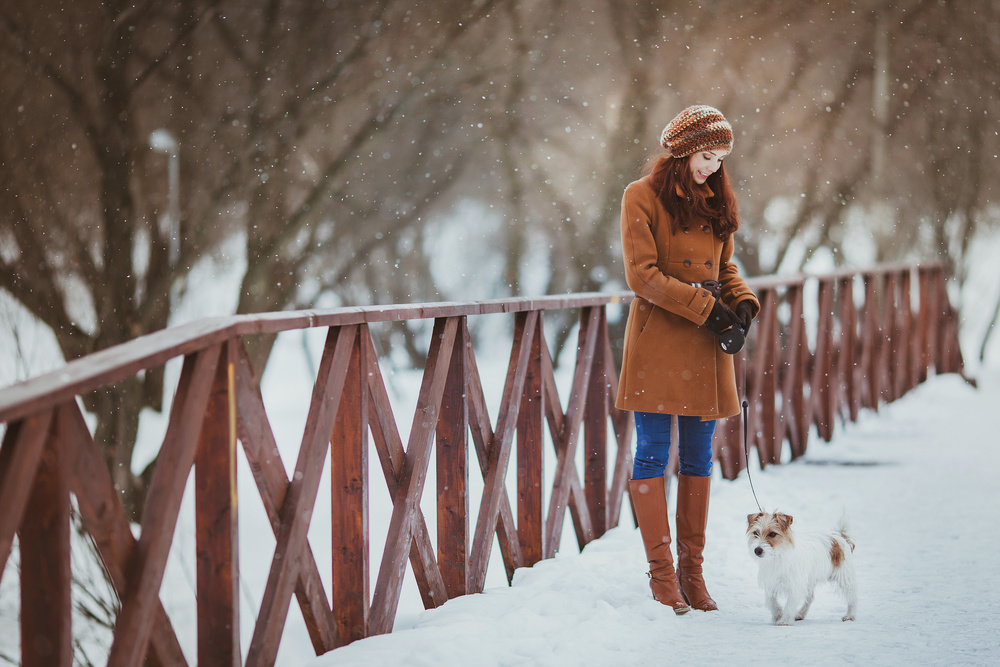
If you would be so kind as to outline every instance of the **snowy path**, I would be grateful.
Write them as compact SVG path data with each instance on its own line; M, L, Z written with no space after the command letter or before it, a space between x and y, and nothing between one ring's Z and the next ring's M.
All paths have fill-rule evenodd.
M544 665L548 666L662 664L683 660L686 664L787 663L815 665L1000 665L1000 507L997 481L1000 476L1000 371L980 371L980 389L973 389L954 376L936 377L899 401L840 430L833 443L811 442L806 460L751 473L763 507L791 513L799 530L828 530L846 510L857 546L860 594L858 621L841 623L844 604L829 587L821 587L807 619L788 628L770 625L744 539L746 514L757 509L745 478L714 484L705 565L707 583L721 611L677 617L649 597L641 541L626 512L622 525L577 554L572 545L556 558L517 572L513 586L452 600L439 609L423 612L412 628L360 641L304 663L312 666L347 665Z

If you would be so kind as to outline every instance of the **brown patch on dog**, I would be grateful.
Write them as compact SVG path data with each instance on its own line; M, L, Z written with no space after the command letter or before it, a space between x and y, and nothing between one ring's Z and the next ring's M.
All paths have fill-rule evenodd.
M748 514L747 518L748 522L748 528L754 524L756 520L764 515L763 511L756 513Z
M839 542L835 538L830 538L831 545L830 554L832 564L835 569L839 569L845 558L845 554Z

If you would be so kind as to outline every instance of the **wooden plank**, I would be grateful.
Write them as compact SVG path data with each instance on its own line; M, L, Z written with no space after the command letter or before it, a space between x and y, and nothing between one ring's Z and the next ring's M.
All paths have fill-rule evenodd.
M755 422L757 429L755 440L762 468L780 462L780 446L776 440L777 426L777 377L776 366L778 358L778 294L774 291L766 291L763 296L761 323L761 348L757 354L757 367L754 372L757 401L759 405L758 418Z
M490 448L495 441L495 436L491 424L473 347L466 349L468 378L467 382L469 419L470 429L481 474L485 480L489 468ZM525 557L520 543L518 529L515 523L512 509L505 487L500 490L499 512L496 527L496 533L507 577L508 583L512 582L515 569L525 564ZM469 581L470 592L482 592L483 580Z
M127 585L127 572L133 559L137 543L101 452L92 438L78 404L74 400L57 408L56 427L68 470L72 471L70 483L83 522L91 536L112 585L120 598ZM145 662L153 667L187 665L186 659L166 612L157 596L154 602L153 619Z
M159 366L176 357L190 355L244 335L269 334L315 327L337 327L379 322L458 317L473 315L524 312L542 309L565 309L613 303L627 303L634 297L631 292L593 292L526 298L509 298L469 302L404 304L272 312L208 318L151 333L71 362L56 370L0 390L0 422L11 422L50 408L74 397L122 380L146 369Z
M857 319L853 293L854 277L840 278L838 285L840 333L836 373L840 387L839 413L853 422L857 420L860 404L857 379L858 359L857 330Z
M717 428L715 439L715 454L719 461L724 479L735 480L747 464L743 448L742 438L744 413L723 419ZM748 401L748 408L745 414L749 415L749 400L747 395L746 378L746 372L748 349L750 341L748 339L746 347L734 356L734 369L738 394L742 405L743 401ZM750 335L756 330L752 329Z
M817 327L816 348L813 357L813 370L810 382L811 411L818 435L828 442L832 439L834 426L833 419L834 414L832 393L833 371L833 284L828 281L821 281L819 285L818 300L819 315Z
M611 422L617 449L608 498L608 527L612 528L618 525L624 498L627 490L632 468L631 446L633 425L632 413L615 408L615 402L618 390L618 378L619 372L615 365L609 338L605 335L604 356L604 371L609 383L609 390L607 396L607 415Z
M145 654L163 575L186 482L192 466L210 389L220 355L220 347L216 346L185 359L167 430L147 496L141 532L129 569L108 661L109 667L124 667L138 664Z
M236 446L235 352L232 343L225 345L208 401L195 457L195 510L198 665L238 666L243 663L240 647L238 528Z
M930 271L928 277L928 305L929 325L928 348L930 355L930 363L936 374L943 372L942 343L941 323L944 313L943 303L947 297L944 282L939 275L939 271Z
M545 558L553 557L559 547L565 509L570 509L579 543L581 547L593 539L593 527L576 470L576 451L586 406L586 395L595 355L600 314L592 309L581 313L581 322L574 376L562 431L554 442L557 452L555 476L549 502L549 509L546 521Z
M52 412L44 412L9 425L5 433L0 451L0 532L0 578L4 572L11 551L15 533L25 511L34 481L35 474L45 448L45 441L51 428Z
M459 319L435 320L427 362L419 393L405 458L393 507L386 543L381 562L373 598L369 627L369 634L382 634L391 631L399 599L406 559L409 552L413 533L413 524L429 466L430 451L459 325Z
M391 498L394 502L398 491L398 481L402 471L405 454L372 341L370 335L363 339L368 351L369 423L374 442L383 470L384 477ZM447 590L435 558L435 550L422 512L418 507L414 518L412 542L410 552L410 563L425 609L441 606L448 598Z
M504 483L510 452L527 375L531 349L537 326L538 311L518 314L515 319L515 330L507 376L501 400L494 436L488 452L489 459L484 474L484 489L470 556L469 586L473 590L482 590L492 544L492 536L496 528L501 499L506 493Z
M585 501L592 524L592 540L602 536L608 529L607 504L607 410L609 385L604 364L604 348L608 345L607 334L607 326L604 309L595 307L591 309L597 313L595 352L592 357L592 369L587 383L583 423L584 427L584 491Z
M294 472L282 505L280 528L276 537L276 546L245 664L249 667L274 664L292 595L298 581L305 557L308 529L314 506L335 417L339 408L346 374L357 335L357 327L351 326L330 330L320 363Z
M237 430L248 464L256 483L264 508L276 537L281 529L281 511L290 483L268 420L259 385L256 379L244 346L237 342L235 394L236 398ZM301 564L295 594L315 652L320 655L338 646L337 632L329 602L310 546L307 542L301 552Z
M543 509L544 467L543 417L545 408L543 391L542 348L544 338L543 317L540 312L534 330L518 418L517 435L517 505L518 509L517 534L521 547L524 566L531 566L543 558Z
M895 392L897 369L894 363L896 359L896 349L899 343L898 333L896 329L896 320L898 313L898 273L892 272L885 275L885 284L881 301L880 323L882 334L880 341L880 353L878 357L878 370L882 401L887 403L895 400L898 396Z
M20 568L21 580L20 586L21 664L25 667L53 667L59 665L69 667L73 664L73 642L71 624L71 573L69 507L69 489L59 445L49 439L37 467L31 491L19 529Z
M554 442L558 439L564 428L565 415L562 411L562 403L559 397L554 376L554 367L550 353L543 336L542 343L542 362L544 402L546 419L551 437Z
M918 274L919 288L919 313L918 317L919 347L918 379L921 383L927 379L929 369L932 364L931 330L934 319L932 306L930 272L926 270L920 270Z
M368 323L503 313L528 312L534 310L579 308L630 302L634 296L631 292L606 293L597 292L530 298L514 298L458 303L403 304L275 312L210 318L151 333L128 342L73 361L54 371L0 390L0 422L13 422L36 412L42 412L70 399L160 365L178 356L188 355L243 335L266 334L315 327L347 326ZM749 286L756 291L764 291L803 281L806 275L759 277L748 279ZM920 270L942 272L943 268L940 262L919 263ZM863 273L867 274L912 265L893 264L878 266ZM834 277L862 273L846 269L823 274Z
M468 454L469 413L466 397L468 375L466 366L467 356L465 350L472 345L465 319L461 317L445 385L436 430L437 535L438 539L437 562L450 599L467 593L467 566L470 534L469 523Z
M339 407L333 426L330 461L331 475L332 601L340 643L347 643L366 636L369 612L369 581L368 448L368 421L367 346L361 341L368 337L367 327L362 327L352 348Z
M148 369L157 367L178 356L192 354L219 344L229 337L229 325L219 319L207 319L158 331L125 343L108 348L69 362L58 369L0 390L0 422L13 421L35 412L49 409L106 385L110 385Z
M861 357L860 370L862 407L878 410L879 394L876 368L877 360L878 322L877 311L878 291L878 285L874 276L865 276L865 299L860 326L861 336Z
M786 332L785 365L786 372L781 391L782 395L782 411L784 415L785 434L788 438L793 460L805 454L809 425L805 396L805 363L808 353L803 312L803 289L799 286L789 287L786 293L791 312ZM827 316L828 324L832 329L832 316ZM823 326L821 315L819 326Z
M915 270L909 277L908 293L910 294L907 317L908 341L908 390L917 387L921 381L922 344L920 328L920 312L921 302L920 298L922 289L919 278L919 274Z

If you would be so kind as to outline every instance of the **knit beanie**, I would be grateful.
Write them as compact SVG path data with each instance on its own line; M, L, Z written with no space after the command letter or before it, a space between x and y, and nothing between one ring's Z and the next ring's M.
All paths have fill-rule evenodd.
M731 150L733 142L732 127L719 110L707 105L694 105L683 110L664 128L660 140L662 146L675 158L681 158L703 150L718 149Z

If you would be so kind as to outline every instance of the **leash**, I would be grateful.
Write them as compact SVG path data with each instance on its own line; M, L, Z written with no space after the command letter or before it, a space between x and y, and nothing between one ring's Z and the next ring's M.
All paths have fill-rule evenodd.
M743 423L743 437L747 476L754 499L759 511L763 512L755 491L751 475L749 462L750 458L749 453L748 428L749 428L748 417L747 378L747 367L749 363L749 351L744 355L742 385L743 383L742 417Z
M749 447L748 428L747 369L749 362L749 349L747 348L744 357L742 380L742 391L743 397L742 404L743 437L745 458L747 465L746 470L752 493L759 511L763 512L756 494L751 476L749 462ZM746 335L750 331L744 332L741 327L734 326L721 334L708 330L718 338L721 349L728 354L736 354L743 349L746 342ZM720 281L706 280L699 284L691 283L709 290L716 299L720 298L722 288Z

